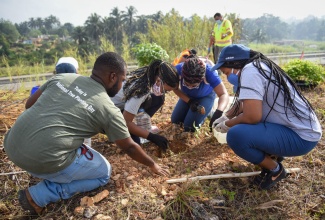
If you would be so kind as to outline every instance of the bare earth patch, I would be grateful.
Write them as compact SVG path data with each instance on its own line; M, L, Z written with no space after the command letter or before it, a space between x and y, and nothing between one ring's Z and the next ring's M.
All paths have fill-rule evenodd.
M259 171L257 167L236 156L226 144L219 144L208 130L207 121L198 132L191 134L183 133L181 128L170 123L170 116L174 105L178 98L170 92L166 97L166 102L162 110L153 117L152 121L170 141L170 150L166 153L161 153L153 143L143 144L143 149L160 164L168 166L170 173L169 177L160 177L153 174L144 166L132 160L113 143L110 143L104 135L97 135L92 138L92 147L107 157L113 168L111 181L105 186L87 193L79 194L68 200L61 201L47 206L47 212L41 219L115 219L251 219L325 219L325 147L324 136L313 151L302 157L286 158L283 164L287 168L297 167L303 169L298 173L292 174L274 188L268 191L261 191L250 185L250 177L207 180L196 182L178 183L170 184L166 183L167 179L196 176ZM17 93L0 91L0 166L1 170L0 181L0 219L26 219L37 218L37 216L30 216L20 208L17 198L18 190L36 184L39 180L30 176L8 160L3 148L3 136L24 109L25 102L28 95L28 90ZM324 129L325 117L325 88L322 84L311 91L304 91L305 95L315 108ZM89 208L87 212L76 213L75 209L80 206L81 199L85 197L93 197L106 190L110 193L106 196ZM230 86L225 82L227 89L231 91Z

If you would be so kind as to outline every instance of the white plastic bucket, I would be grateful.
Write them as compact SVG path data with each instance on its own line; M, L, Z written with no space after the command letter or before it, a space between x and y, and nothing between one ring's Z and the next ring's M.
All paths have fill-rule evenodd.
M226 136L227 138L227 133L223 133L219 132L214 129L213 128L213 132L215 137L220 144L224 144L227 143Z

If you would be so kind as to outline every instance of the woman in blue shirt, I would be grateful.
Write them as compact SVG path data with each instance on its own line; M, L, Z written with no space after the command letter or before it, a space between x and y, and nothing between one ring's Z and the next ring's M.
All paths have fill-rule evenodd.
M171 117L172 123L181 124L182 122L185 131L195 131L195 128L200 127L211 110L213 106L216 95L219 97L218 106L210 121L209 127L211 128L213 122L222 115L224 110L227 106L229 100L229 96L225 87L216 71L211 71L211 66L203 61L195 55L191 55L184 62L175 66L180 77L180 89L173 91L180 97L175 107ZM200 105L204 107L205 111L201 111Z

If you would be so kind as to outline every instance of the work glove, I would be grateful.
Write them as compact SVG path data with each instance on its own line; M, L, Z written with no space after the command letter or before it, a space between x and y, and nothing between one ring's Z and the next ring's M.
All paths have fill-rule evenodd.
M166 152L166 151L168 147L168 140L164 137L160 135L156 134L154 134L150 132L147 138L147 140L148 140L154 143L164 152Z
M209 124L210 132L212 132L212 126L215 120L220 118L222 115L223 113L224 112L217 109L214 113L211 119Z
M215 128L218 124L227 120L229 120L227 116L225 115L224 115L220 117L213 122L212 127L213 128Z
M194 112L198 112L199 108L198 109L199 105L200 107L199 102L194 99L190 99L187 104L189 105L191 110Z
M211 49L209 46L208 51L208 55L210 53Z
M213 129L217 129L215 130L222 133L227 133L230 128L229 127L225 125L225 121L221 122Z

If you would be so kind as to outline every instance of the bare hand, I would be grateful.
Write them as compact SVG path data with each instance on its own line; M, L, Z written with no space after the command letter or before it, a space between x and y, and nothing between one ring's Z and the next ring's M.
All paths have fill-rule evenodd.
M157 163L153 163L155 164L151 167L150 166L151 172L152 170L155 174L163 176L168 176L170 174L168 168L169 167L160 167Z

